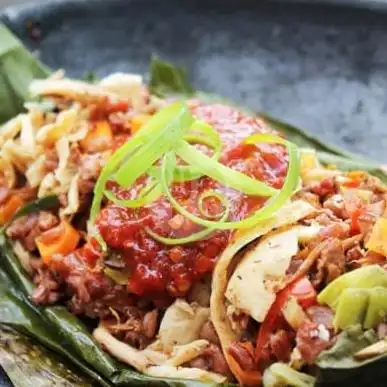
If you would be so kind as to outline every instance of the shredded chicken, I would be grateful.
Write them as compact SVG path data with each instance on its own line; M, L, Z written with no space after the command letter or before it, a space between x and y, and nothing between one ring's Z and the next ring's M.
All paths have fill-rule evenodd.
M250 352L249 347L248 347L242 343L238 342L234 342L230 345L229 350L229 352L232 357L236 360L239 365L243 370L250 371L256 368L256 363L254 354Z
M284 288L291 283L296 279L301 277L309 273L310 269L314 266L323 249L327 246L327 241L324 242L319 244L310 251L306 258L301 264L295 273L290 276L285 282L282 286Z
M295 199L301 199L309 203L318 209L321 208L321 204L320 199L318 195L311 192L305 189L303 189L301 190L295 194Z
M80 157L79 164L80 178L78 184L79 192L82 194L87 194L93 191L96 181L104 164L104 160L101 154L95 154L91 155L84 155Z
M329 333L323 325L310 322L305 322L301 328L297 331L296 342L297 347L304 361L309 364L313 364L318 355L324 350L328 348L332 345L332 341L330 337Z
M317 261L317 273L315 277L312 282L315 287L318 288L320 287L322 283L328 284L345 272L345 258L343 244L338 238L334 238L327 241L321 251L319 259Z
M47 268L42 260L31 260L30 263L32 268L35 272L34 278L34 282L37 286L33 293L31 297L32 301L40 305L54 304L61 298L60 283L52 274Z
M326 209L330 210L333 214L339 218L344 219L347 217L347 213L345 208L344 201L342 195L338 194L335 194L329 198L323 203L323 207Z
M208 341L218 345L220 344L219 339L212 322L209 319L208 321L204 323L199 333L199 337L200 339L204 339Z
M143 319L142 324L142 329L145 336L149 339L155 338L154 337L158 328L158 316L159 314L157 309L155 309L151 311L146 313Z
M289 362L293 346L292 333L281 329L276 332L270 336L269 347L270 347L270 351L276 360L284 362Z

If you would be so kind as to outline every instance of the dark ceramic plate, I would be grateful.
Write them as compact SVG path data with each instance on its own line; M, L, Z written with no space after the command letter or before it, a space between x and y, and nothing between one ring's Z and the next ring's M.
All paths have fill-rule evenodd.
M3 14L2 18L32 50L38 50L42 60L53 68L65 68L70 75L81 76L90 69L101 75L120 70L145 73L151 53L156 53L169 60L186 66L196 87L216 92L239 102L268 113L318 134L325 139L383 162L387 162L387 137L385 133L387 122L387 16L381 9L368 10L354 7L348 4L359 4L360 0L340 0L345 6L314 4L301 4L294 2L228 0L128 0L90 1L61 1L10 9ZM42 35L39 40L32 40L25 27L32 22L38 25ZM374 1L367 4L378 4Z

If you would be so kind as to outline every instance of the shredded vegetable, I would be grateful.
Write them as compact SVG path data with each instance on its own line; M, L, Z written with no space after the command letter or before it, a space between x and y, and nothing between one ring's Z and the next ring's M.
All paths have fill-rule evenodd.
M186 104L176 103L162 110L148 121L139 133L148 138L141 148L131 156L130 160L123 165L115 175L115 180L122 186L127 187L134 183L134 181L151 167L165 152L169 150L174 143L181 139L184 130L188 129L193 121L192 117L189 113Z
M211 229L205 229L196 233L190 235L190 236L179 238L174 238L164 237L156 233L149 228L145 228L146 232L154 239L157 241L166 245L178 245L190 243L206 238L209 235L215 231Z
M222 221L214 221L203 219L193 214L183 207L173 196L170 191L166 177L167 171L175 166L175 160L168 155L165 155L162 166L162 177L161 181L163 192L178 212L193 222L206 227L214 229L236 229L240 228L251 227L256 224L269 218L284 205L291 196L294 190L297 185L299 173L299 155L298 148L293 144L289 142L285 142L289 155L289 163L288 172L283 185L282 189L269 199L265 206L254 214L240 221L234 221L230 222ZM277 136L267 135L263 135L254 139L263 141L266 137L272 141ZM281 143L285 140L278 138Z
M186 135L183 137L186 142L193 144L201 144L214 149L213 150L212 160L218 160L221 154L222 145L219 133L215 131L212 127L203 121L197 120L192 125ZM196 166L186 165L182 166L176 166L173 179L174 182L182 182L196 180L204 175L194 167ZM149 175L160 178L160 167L153 167L148 172Z
M176 149L176 154L189 164L194 166L204 174L221 183L229 187L240 191L248 195L261 196L271 196L277 192L277 190L260 181L254 179L246 175L217 162L198 150L193 146L184 141L179 141L178 145Z
M130 155L136 154L140 147L142 145L153 138L153 134L158 132L161 126L164 128L163 134L172 124L168 125L169 121L177 114L181 121L176 118L174 122L176 127L183 129L185 124L188 128L192 122L192 118L189 114L186 105L182 103L175 103L162 110L151 118L130 140L119 148L112 156L103 169L96 184L94 191L94 196L90 214L90 220L93 223L101 207L101 202L104 196L106 183L111 179L112 175L119 167L124 160L128 160L125 164L126 168L120 170L119 177L125 180L127 186L131 179L133 181L143 173L147 168L143 165L139 164L135 166L140 169L139 174L133 180L134 172L129 168L134 166L134 162L145 160L146 152L142 151L142 157L137 157L137 161L130 157ZM154 153L157 149L158 145L152 140L150 146L148 142L148 152ZM126 180L125 177L126 173L130 174ZM160 138L160 132L158 138Z

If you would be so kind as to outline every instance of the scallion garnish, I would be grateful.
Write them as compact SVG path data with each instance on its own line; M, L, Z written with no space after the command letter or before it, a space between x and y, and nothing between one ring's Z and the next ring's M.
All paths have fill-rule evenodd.
M277 136L270 134L254 134L244 141L249 144L264 143L284 145L287 149L289 162L287 174L282 188L278 190L264 183L226 166L218 161L221 154L221 140L219 134L208 124L194 119L190 113L186 104L182 102L175 102L157 113L125 144L115 152L103 169L95 187L90 219L94 223L104 197L118 205L130 208L138 208L151 203L164 194L176 211L194 223L205 228L189 236L181 238L171 238L162 236L149 229L145 229L154 239L167 245L175 245L193 242L205 238L217 229L234 229L250 227L269 218L288 201L297 185L299 172L299 152L295 145ZM173 196L170 188L173 182L180 182L196 180L206 175L221 184L248 195L269 198L265 205L253 215L238 221L228 221L230 213L230 203L226 196L214 190L207 190L200 194L197 201L198 210L202 217L195 215L179 203ZM140 191L136 198L124 200L117 197L112 191L106 190L107 181L115 181L119 186L130 189L140 176L148 176L148 182ZM221 212L212 215L206 208L203 202L211 198L217 200L221 207ZM207 156L192 144L202 144L212 149L212 156ZM178 157L188 165L178 165L177 157ZM154 165L161 159L161 166Z
M187 133L183 138L186 142L193 144L201 144L214 149L213 152L212 159L218 160L221 154L222 146L220 136L212 127L203 121L197 120L193 124ZM194 167L190 165L186 166L177 166L174 173L173 182L184 182L198 179L204 175ZM160 167L153 167L148 172L149 175L160 178Z
M140 149L121 166L114 176L117 183L125 187L130 187L135 181L139 177L151 167L166 152L178 142L182 138L185 131L190 127L193 122L193 118L185 104L175 103L163 109L157 114L152 117L139 132L140 137L146 136L147 140ZM150 132L152 136L148 136Z
M201 173L208 176L222 184L229 187L242 192L248 195L269 197L275 194L277 190L260 181L252 178L242 173L232 169L207 156L198 150L193 146L182 140L180 140L176 148L176 154L190 165L194 165Z
M198 217L187 210L174 198L170 191L167 179L168 170L174 167L174 159L167 155L163 158L161 184L164 193L177 211L188 219L197 224L214 229L234 229L251 227L262 221L266 220L282 207L291 196L294 190L297 185L299 173L299 152L297 146L277 136L269 134L258 134L250 137L245 141L250 143L259 142L263 142L276 143L285 145L288 151L289 164L287 174L282 189L276 192L261 209L254 214L242 220L229 222L221 221L212 221ZM231 169L223 166L227 170ZM263 196L261 193L257 195ZM216 175L213 172L212 176ZM222 180L225 178L222 176Z
M208 190L203 192L202 192L199 196L197 205L200 212L203 216L207 218L214 219L223 217L224 214L226 210L230 207L228 198L224 195L214 190ZM221 204L222 208L222 213L212 214L205 208L204 201L210 198L214 198Z

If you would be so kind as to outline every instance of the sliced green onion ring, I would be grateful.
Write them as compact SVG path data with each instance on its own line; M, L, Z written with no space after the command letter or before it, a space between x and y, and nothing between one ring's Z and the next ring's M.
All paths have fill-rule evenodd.
M110 178L112 174L127 157L128 153L133 152L138 149L138 148L143 142L142 138L136 137L119 148L112 156L102 170L94 188L94 195L90 213L90 219L93 224L100 210L106 184Z
M159 180L151 179L140 191L138 195L140 199L148 195L155 189L160 186Z
M213 190L208 190L203 192L199 195L198 202L198 208L201 214L205 217L211 219L222 218L226 210L230 207L229 202L229 200L222 194ZM210 198L213 197L217 199L221 204L223 208L222 212L218 214L210 214L207 210L204 205L204 200Z
M215 152L220 154L221 148L221 139L219 133L211 126L205 122L200 120L196 120L184 136L184 140L190 143L200 143L214 148Z
M185 244L195 242L199 240L202 240L215 231L213 229L209 229L207 228L203 230L186 237L178 238L174 238L164 237L156 233L149 228L145 228L145 230L153 239L157 241L166 245L171 245L169 246Z
M178 238L174 238L164 237L156 233L147 227L145 230L151 237L157 241L166 245L177 245L191 243L200 240L202 240L214 232L215 230L211 228L205 228L205 229L186 237ZM228 218L230 210L230 206L227 198L220 194L215 191L207 191L202 194L203 199L206 197L214 196L218 197L219 196L219 200L221 200L224 210L220 217L220 221L224 221ZM170 157L172 158L175 156L171 153Z
M234 229L251 227L262 221L269 219L276 212L289 200L294 190L297 185L300 167L299 156L299 150L297 146L276 136L269 134L259 134L247 139L248 141L277 143L285 145L288 151L289 164L287 174L282 189L272 196L262 208L253 215L246 218L240 221L224 222L226 221L212 221L203 219L192 214L178 203L171 193L166 178L167 171L174 167L176 160L167 153L164 157L162 167L161 185L164 193L178 212L193 222L212 229Z

